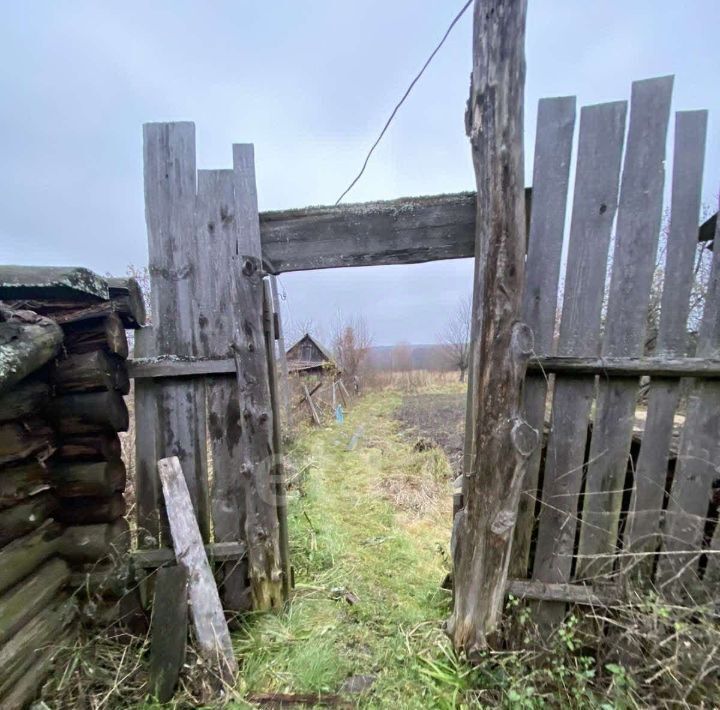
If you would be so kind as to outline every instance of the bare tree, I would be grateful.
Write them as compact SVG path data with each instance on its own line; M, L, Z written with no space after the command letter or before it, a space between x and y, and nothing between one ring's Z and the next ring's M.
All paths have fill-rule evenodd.
M339 311L333 322L332 329L332 346L336 360L344 375L350 378L360 377L365 367L372 342L372 338L365 318L361 316L346 318Z
M439 338L442 344L444 356L451 366L459 370L459 378L462 383L465 379L465 374L469 365L470 341L470 329L472 309L472 296L465 296L459 300L455 309L451 315L445 328Z

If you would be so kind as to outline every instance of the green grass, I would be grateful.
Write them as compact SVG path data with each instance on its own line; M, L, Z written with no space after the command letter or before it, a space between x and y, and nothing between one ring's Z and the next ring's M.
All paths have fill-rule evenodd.
M449 645L440 627L450 611L450 594L439 587L447 571L451 504L447 465L437 451L416 452L398 433L398 425L391 414L401 401L397 393L370 394L355 404L343 424L305 432L290 453L295 469L304 472L292 490L289 514L291 549L296 585L292 600L285 614L251 617L244 630L235 636L235 645L242 664L242 685L245 692L336 693L351 675L375 675L371 689L357 699L362 707L453 707L454 687L433 681L433 662L449 658ZM435 486L434 500L425 499L422 517L396 509L383 493L382 484L399 476L401 480ZM361 427L364 431L354 451L346 451L351 435ZM352 605L345 599L352 594L359 600Z

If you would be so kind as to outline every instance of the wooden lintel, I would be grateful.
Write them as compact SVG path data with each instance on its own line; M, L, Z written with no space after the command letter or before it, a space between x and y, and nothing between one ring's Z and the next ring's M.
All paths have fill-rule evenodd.
M474 257L475 250L476 192L401 198L393 200L331 206L314 206L297 209L263 212L259 215L263 257L266 267L274 273L342 267L420 263L438 260ZM712 239L715 215L698 227L698 241ZM527 187L525 191L526 224L529 219L533 188Z
M131 551L130 556L135 567L150 569L173 563L176 559L174 550L170 548L157 548L153 549L142 549ZM215 562L221 562L238 560L244 557L246 552L245 544L241 542L220 542L205 545L205 550L209 560Z

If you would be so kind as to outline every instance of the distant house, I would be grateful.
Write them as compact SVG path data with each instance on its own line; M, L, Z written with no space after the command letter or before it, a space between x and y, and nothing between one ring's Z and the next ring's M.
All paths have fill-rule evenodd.
M286 357L289 372L293 372L304 375L324 374L332 372L338 375L340 371L330 352L307 332L291 347L287 350Z

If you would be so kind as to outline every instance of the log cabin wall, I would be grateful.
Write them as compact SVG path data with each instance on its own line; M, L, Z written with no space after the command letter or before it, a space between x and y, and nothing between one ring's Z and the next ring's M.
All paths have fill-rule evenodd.
M83 269L0 267L0 540L0 707L23 708L31 701L52 669L53 659L77 631L90 581L105 580L103 596L111 595L131 533L124 517L126 473L118 433L128 427L128 412L123 396L129 393L126 327L137 327L145 321L141 294L134 280L104 280ZM104 607L98 594L90 607Z

